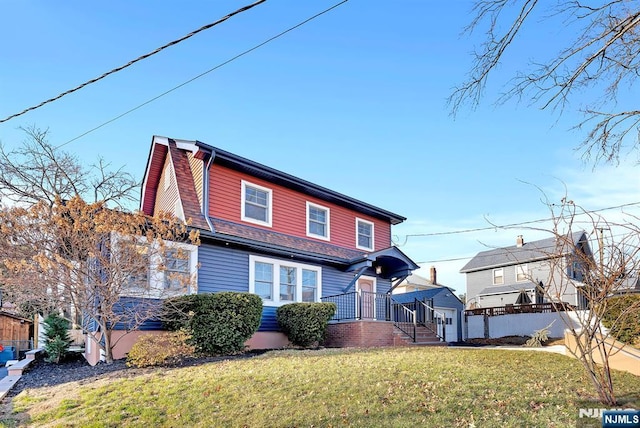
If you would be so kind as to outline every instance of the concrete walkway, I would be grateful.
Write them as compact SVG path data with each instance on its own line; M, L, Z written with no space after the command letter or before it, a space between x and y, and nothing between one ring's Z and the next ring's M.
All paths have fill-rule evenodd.
M23 372L35 359L38 353L41 352L41 349L36 349L27 352L25 358L10 366L1 368L2 372L6 371L6 375L0 379L0 401L4 398L21 377Z
M460 346L450 345L449 347L453 348L462 349L471 349L484 350L488 349L503 350L524 351L545 352L557 353L563 355L567 355L566 351L566 347L563 345L555 345L539 347L510 346L508 345L494 345L472 346Z

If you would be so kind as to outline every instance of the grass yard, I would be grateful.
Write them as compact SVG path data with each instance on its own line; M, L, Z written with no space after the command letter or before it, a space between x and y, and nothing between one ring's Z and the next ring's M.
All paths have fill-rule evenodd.
M510 426L560 427L575 426L579 409L593 396L592 389L577 360L560 355L541 352L438 348L388 348L367 350L273 351L251 359L211 363L193 367L154 370L140 376L101 380L81 385L75 383L24 391L13 399L13 413L5 416L4 425L11 426L119 427L135 426L158 427L324 427L333 426L382 427L451 427L456 426L499 427ZM615 372L615 380L621 401L630 407L640 408L640 378L627 373ZM588 407L600 407L596 402Z

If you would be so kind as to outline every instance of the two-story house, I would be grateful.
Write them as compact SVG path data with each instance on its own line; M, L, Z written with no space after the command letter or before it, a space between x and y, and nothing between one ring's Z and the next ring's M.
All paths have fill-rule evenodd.
M467 294L467 308L499 307L512 304L535 303L544 303L549 301L562 302L581 308L585 308L586 303L579 290L583 286L582 279L585 257L593 257L585 231L575 232L560 240L554 237L537 241L525 242L521 234L516 238L516 245L483 251L474 256L459 272L466 274Z
M404 221L404 217L204 143L153 136L142 189L141 210L150 216L160 211L171 212L200 230L201 245L198 249L197 293L232 291L256 293L263 298L264 308L261 326L248 345L255 348L281 347L287 343L276 322L275 313L277 306L292 302L335 301L341 318L388 320L390 290L419 267L391 243L391 227Z

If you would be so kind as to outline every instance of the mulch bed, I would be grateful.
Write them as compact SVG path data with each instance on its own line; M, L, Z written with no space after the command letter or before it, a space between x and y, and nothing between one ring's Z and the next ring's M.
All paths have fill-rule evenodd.
M110 364L101 362L91 367L80 353L71 353L59 364L49 363L40 358L33 362L10 391L5 398L11 398L26 389L53 386L70 382L88 383L105 376L119 378L124 378L158 370L165 370L169 367L136 368L128 367L125 360L117 360ZM214 362L233 359L250 358L261 354L267 351L250 351L241 354L228 356L202 357L186 358L178 364L173 365L168 368L194 366Z

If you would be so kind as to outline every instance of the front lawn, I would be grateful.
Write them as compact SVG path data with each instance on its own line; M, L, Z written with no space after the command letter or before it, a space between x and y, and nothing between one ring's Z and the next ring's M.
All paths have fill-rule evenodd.
M5 415L5 423L9 425L19 420L26 425L101 427L130 426L238 427L349 426L371 427L390 426L466 427L505 426L575 426L579 407L602 407L596 403L584 403L595 395L577 360L560 355L540 352L439 348L392 348L365 350L275 351L250 359L228 361L175 369L158 369L135 377L107 378L81 385L74 383L21 392L13 401L13 414ZM615 377L620 401L627 406L640 408L640 377L617 371Z

